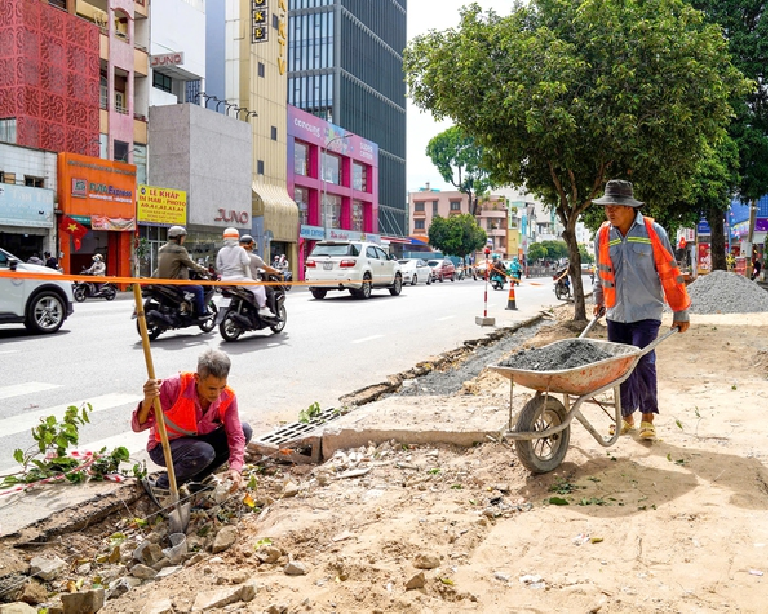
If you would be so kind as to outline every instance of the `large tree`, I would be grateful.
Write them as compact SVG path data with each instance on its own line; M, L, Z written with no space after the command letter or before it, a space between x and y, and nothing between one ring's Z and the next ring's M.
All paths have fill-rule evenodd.
M484 148L485 159L495 184L523 185L556 209L565 229L562 235L568 245L576 300L575 319L586 318L575 225L609 178L626 178L634 181L638 198L651 204L690 199L693 175L709 144L721 141L732 113L730 97L742 95L751 85L730 62L726 44L718 27L705 24L702 14L680 0L531 0L526 6L518 5L507 18L482 10L476 3L463 10L459 28L433 32L414 38L405 53L405 65L410 94L420 108L430 110L437 119L449 117Z
M729 128L729 134L733 142L724 153L723 166L732 163L733 150L737 150L738 174L732 173L731 191L740 197L742 201L755 201L768 192L768 85L766 81L768 66L768 0L691 0L691 4L705 14L707 20L720 25L729 45L734 65L758 85L741 98L734 100L736 115ZM712 232L711 243L712 269L725 269L724 237L719 233L720 221L726 214L730 201L727 194L724 198L708 198L701 208L707 216Z
M437 217L432 220L429 230L429 244L446 255L464 258L471 253L481 249L486 245L487 233L479 227L474 217L469 214L462 214L445 218Z
M426 154L439 171L444 181L451 184L461 192L468 195L472 214L477 214L472 194L483 194L491 185L489 174L482 166L482 148L478 146L473 138L466 135L458 127L453 126L435 136L430 140L426 149Z

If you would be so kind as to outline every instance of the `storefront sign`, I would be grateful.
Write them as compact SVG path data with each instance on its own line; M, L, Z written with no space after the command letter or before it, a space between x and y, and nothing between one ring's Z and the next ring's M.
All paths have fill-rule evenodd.
M748 236L749 226L749 221L742 221L744 222L739 222L733 225L731 229L731 236L739 238Z
M186 225L187 197L185 191L145 185L140 184L138 189L137 208L137 217L138 223L152 223L174 225Z
M177 53L173 53L154 55L150 56L150 68L156 68L166 66L178 66L184 64L184 52L179 52Z
M250 218L250 214L246 211L236 211L232 210L218 209L218 214L213 221L218 222L233 222L241 224L247 224Z
M58 204L63 213L72 216L101 216L116 219L135 219L136 177L136 165L69 153L59 153L58 158L58 183L59 187Z
M303 225L300 228L300 238L312 240L322 240L324 237L324 230L322 227Z
M766 219L756 219L755 227L755 231L758 232L768 232L768 218L764 218Z
M0 225L11 226L20 226L42 228L53 228L53 223L54 195L52 190L8 184L0 184Z
M701 219L698 225L698 233L700 236L703 235L710 235L710 227L708 221Z
M252 24L252 43L267 42L269 29L268 24L268 16L269 14L266 0L251 0Z
M710 270L710 247L708 243L699 243L698 265L699 271L701 273L708 273Z
M135 218L114 218L95 215L91 217L91 229L99 231L133 231L136 229Z

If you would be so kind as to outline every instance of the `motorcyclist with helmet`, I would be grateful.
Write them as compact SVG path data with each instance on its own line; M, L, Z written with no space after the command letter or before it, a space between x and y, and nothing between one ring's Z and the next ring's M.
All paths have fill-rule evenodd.
M497 257L499 256L494 255L491 270L491 276L498 276L505 280L506 280L507 272L502 261Z
M282 278L282 272L266 264L258 254L254 253L254 250L257 246L252 236L248 235L243 235L240 239L240 245L247 251L250 261L250 267L251 277L255 280L259 278L260 270L264 270L267 274ZM261 290L261 302L259 302L259 296L257 296L257 302L260 308L264 308L268 299L270 308L276 315L276 308L274 300L274 288L271 286L255 286L254 291L255 296L257 290Z
M208 274L207 269L195 263L190 257L186 249L183 245L186 239L187 231L183 226L173 226L168 231L168 242L159 249L158 268L155 275L161 279L184 279L189 280L189 270L195 271L205 278ZM202 320L212 316L205 306L203 286L199 285L181 285L180 290L194 293L196 310L198 319Z
M95 254L92 259L92 266L82 272L94 276L103 277L106 273L106 267L101 254ZM93 285L97 294L101 291L101 284L95 282Z

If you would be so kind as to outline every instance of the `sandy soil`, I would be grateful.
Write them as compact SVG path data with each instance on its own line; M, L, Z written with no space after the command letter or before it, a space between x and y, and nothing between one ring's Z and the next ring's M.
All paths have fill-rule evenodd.
M626 435L612 449L604 449L578 424L574 424L565 464L551 474L533 476L519 465L513 445L491 442L471 448L417 448L386 444L339 456L321 467L285 469L260 480L256 495L269 503L260 514L244 518L234 547L108 602L102 612L146 612L162 598L171 598L174 612L190 612L197 594L247 580L258 584L254 599L210 611L335 612L766 612L768 562L768 443L763 426L768 392L768 315L695 317L690 333L677 335L659 347L658 360L662 413L657 421L658 440L650 445ZM508 394L507 382L486 371L464 392L482 398ZM528 347L575 335L559 312L557 325L540 332ZM598 408L584 410L599 430L606 431L611 420ZM304 565L307 575L287 576L283 570L289 559ZM261 562L267 548L279 548L280 559L274 563Z

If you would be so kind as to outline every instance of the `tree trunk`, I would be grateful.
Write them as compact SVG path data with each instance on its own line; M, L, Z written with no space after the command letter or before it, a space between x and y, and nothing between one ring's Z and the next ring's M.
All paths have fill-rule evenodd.
M586 320L586 311L584 294L584 290L581 273L581 258L576 238L575 227L578 216L571 208L567 221L566 228L562 234L567 246L569 255L569 272L572 281L575 312L574 321L582 321Z
M723 228L723 221L724 213L720 208L714 207L710 207L707 213L708 220L710 228L710 247L711 271L718 270L726 270L726 243Z

